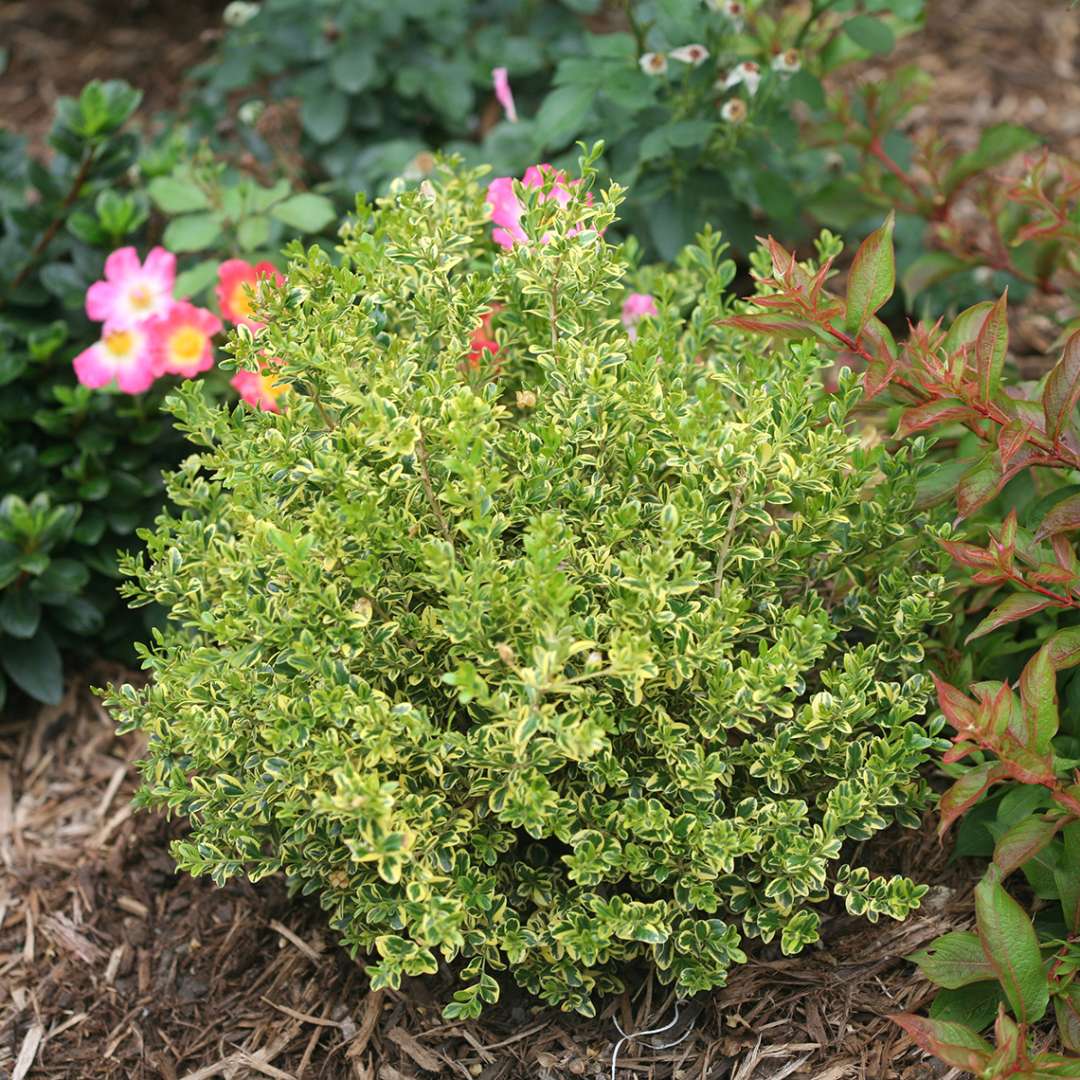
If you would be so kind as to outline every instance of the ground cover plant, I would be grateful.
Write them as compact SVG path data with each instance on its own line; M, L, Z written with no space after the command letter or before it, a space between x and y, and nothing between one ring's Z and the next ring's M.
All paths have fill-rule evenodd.
M620 216L642 244L670 259L709 221L745 252L753 246L754 221L764 219L783 235L806 236L808 220L848 228L870 212L878 200L878 159L908 164L914 151L908 139L880 121L884 112L827 92L821 80L849 64L877 60L923 21L923 0L823 0L810 5L779 0L633 0L609 5L593 0L471 2L463 0L386 5L367 0L326 0L315 7L295 0L267 0L260 4L231 4L220 52L206 66L195 110L208 132L219 132L231 98L235 120L222 146L240 145L272 168L287 159L278 124L259 126L266 100L295 99L299 106L301 172L350 203L355 192L379 193L400 174L419 180L432 169L434 149L450 149L501 174L519 175L536 159L572 166L578 142L603 138L610 148L604 167L631 192Z
M143 654L151 685L117 687L108 699L123 727L150 735L141 803L188 815L192 832L174 847L181 867L219 881L284 872L294 893L317 895L345 944L368 955L373 988L458 961L460 985L446 1015L472 1017L497 997L502 971L544 1001L590 1013L634 961L647 961L684 996L718 986L756 938L795 953L818 938L819 904L834 894L856 915L903 917L917 906L926 886L851 861L852 845L895 823L915 826L930 794L918 771L941 740L923 716L931 686L921 669L927 628L946 616L934 517L913 507L921 448L864 447L845 425L859 393L849 377L832 396L814 388L820 357L809 345L776 354L721 326L734 267L709 231L670 268L642 268L629 290L624 250L607 242L619 190L593 191L592 155L581 181L539 166L525 183L494 191L496 229L476 174L453 175L358 209L344 232L340 267L318 249L293 249L285 286L263 292L258 332L239 328L233 345L240 368L266 363L289 389L280 413L222 409L192 382L171 403L199 450L168 482L177 509L146 534L146 557L125 560L136 601L163 603L173 617Z
M294 193L286 181L268 189L232 172L204 151L190 152L180 130L149 140L131 129L140 94L122 82L92 82L78 97L60 100L46 165L28 153L22 139L0 133L0 433L5 452L0 465L0 704L10 681L36 700L57 703L63 690L62 651L130 656L131 641L147 627L128 612L117 596L116 549L135 543L135 529L152 521L163 499L162 469L175 466L187 449L159 407L169 385L213 368L213 340L226 322L246 319L247 287L275 269L259 257L292 234L319 231L333 216L325 199L311 193ZM248 373L233 387L254 403L270 404L258 377ZM231 394L223 379L216 379L218 393ZM165 247L150 242L159 233Z
M896 287L891 218L858 249L844 299L825 289L828 270L813 275L773 241L758 261L763 279L752 309L730 320L743 329L779 336L811 335L865 367L864 382L874 394L888 388L899 402L898 437L931 430L948 440L949 451L923 488L923 502L955 501L958 522L966 522L967 537L941 541L962 573L968 634L946 635L942 659L971 683L971 695L938 677L938 701L951 727L954 745L942 760L955 781L940 799L941 834L967 813L965 854L984 853L993 860L975 893L977 933L951 932L913 958L927 977L943 988L928 1018L908 1014L896 1018L921 1045L952 1065L983 1077L1080 1075L1080 1061L1038 1048L1035 1028L1051 1006L1062 1048L1080 1051L1080 987L1076 982L1080 925L1080 793L1076 770L1080 755L1074 667L1080 662L1080 629L1074 622L1080 571L1071 534L1080 524L1075 471L1080 464L1076 406L1080 396L1080 335L1067 336L1059 359L1036 385L1005 378L1009 333L1005 296L964 309L950 325L918 323L900 347L876 316ZM1069 212L1074 193L1066 167L1051 171L1044 155L1014 190L1010 238L1044 283L1069 282L1077 256ZM1004 881L1020 870L1035 901L1032 917L1005 889ZM979 1035L995 1019L996 1047ZM1007 272L1020 277L1022 267L1011 261Z

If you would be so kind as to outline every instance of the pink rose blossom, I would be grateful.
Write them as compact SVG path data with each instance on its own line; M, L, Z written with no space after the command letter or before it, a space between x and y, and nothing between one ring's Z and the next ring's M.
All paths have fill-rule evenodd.
M625 300L622 307L621 318L631 340L636 340L637 334L637 324L643 316L658 316L659 312L654 298L651 294L639 293L630 293Z
M496 227L493 231L493 240L506 249L512 248L515 241L526 241L527 237L520 223L523 208L514 193L513 179L509 177L500 177L491 181L488 187L487 201L491 206L491 218ZM528 167L522 179L524 187L543 188L548 176L553 175L556 183L549 193L541 192L539 198L542 203L553 199L562 206L569 204L573 198L570 189L581 181L567 181L564 172L555 170L551 164L544 163ZM581 228L574 228L569 235L574 235ZM550 237L546 235L540 239L545 243ZM591 192L586 201L591 202Z
M287 385L279 380L271 373L266 373L270 364L260 361L260 368L259 372L245 371L238 371L229 384L235 389L246 403L258 409L273 412L280 412L278 399L287 389Z
M144 263L140 263L136 249L129 246L112 251L105 262L105 279L92 284L87 291L85 303L87 315L90 319L107 323L111 329L124 329L150 317L165 313L171 304L176 270L176 256L160 247L151 248Z
M522 208L513 190L513 177L499 177L491 181L488 187L487 200L491 207L491 218L496 227L493 231L493 238L502 248L511 249L516 239L523 241L527 238L520 224Z
M492 73L495 95L499 103L503 108L507 120L512 123L516 123L518 119L514 100L508 77L508 71L504 66L493 69Z
M146 327L148 333L155 374L171 373L191 377L213 366L212 337L222 330L222 323L212 312L197 307L185 301L175 302L166 314L157 316L147 322Z
M284 282L284 277L271 263L266 261L253 265L241 259L229 259L221 263L218 269L218 281L216 292L222 317L238 325L242 324L254 331L265 325L253 319L251 293L256 292L260 280L269 278L279 285Z
M98 342L83 351L74 358L73 365L78 380L82 385L93 388L100 388L115 380L119 389L126 394L138 394L148 389L154 381L155 376L147 333L143 327L133 326L128 328L107 328Z

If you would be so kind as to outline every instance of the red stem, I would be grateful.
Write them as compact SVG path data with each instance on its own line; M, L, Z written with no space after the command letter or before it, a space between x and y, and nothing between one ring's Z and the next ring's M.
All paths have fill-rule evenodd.
M884 148L878 136L874 134L868 146L869 153L907 188L916 198L919 204L926 202L926 195L916 181L906 173Z
M1028 430L1025 434L1025 440L1056 461L1062 466L1070 468L1080 468L1080 459L1073 456L1064 456L1058 443L1049 444L1033 436ZM823 329L848 349L868 362L873 362L876 358L849 335L828 324L820 324ZM983 417L993 423L1003 426L1011 419L991 404L975 400L967 400L966 404ZM909 392L918 400L930 400L929 395L903 377L894 373L890 380ZM989 441L984 433L976 427L969 428L985 441Z

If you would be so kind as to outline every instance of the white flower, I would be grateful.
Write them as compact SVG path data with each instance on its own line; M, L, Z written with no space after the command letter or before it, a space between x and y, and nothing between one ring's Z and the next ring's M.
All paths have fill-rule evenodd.
M732 98L726 102L721 109L721 117L727 122L734 124L742 123L747 117L747 107L744 101L740 98Z
M752 97L756 92L761 79L761 73L759 65L753 61L744 61L736 66L728 75L723 84L723 89L730 89L740 84L745 85L748 92Z
M253 99L245 102L237 109L237 116L240 122L247 126L254 126L258 121L265 109L265 102L257 99Z
M672 59L696 66L702 64L709 56L708 50L702 44L692 43L671 51L669 55Z
M225 7L222 17L225 24L231 27L242 27L259 13L260 5L246 0L234 0Z
M799 71L801 66L801 61L798 51L794 49L788 49L774 57L771 65L773 70L783 74L791 74Z
M642 55L639 59L639 65L644 73L651 76L657 76L666 73L668 69L668 61L666 56L661 53L650 52Z
M736 30L741 30L747 6L740 0L706 0L707 6L714 11L723 13L732 24Z

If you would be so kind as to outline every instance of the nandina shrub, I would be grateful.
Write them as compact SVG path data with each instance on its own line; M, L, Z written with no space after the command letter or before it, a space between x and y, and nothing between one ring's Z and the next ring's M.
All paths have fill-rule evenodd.
M173 621L144 653L153 682L109 694L123 727L149 734L142 802L189 816L192 833L174 847L180 866L219 881L284 872L295 893L317 894L347 946L374 955L369 971L375 987L464 961L450 1016L473 1016L497 997L500 970L544 1000L587 1013L637 957L685 995L720 985L748 939L776 940L791 954L818 938L817 905L835 893L857 914L905 916L924 887L851 863L854 845L895 822L914 826L928 793L917 771L940 742L922 716L930 685L920 670L925 627L943 616L935 525L913 506L920 445L890 455L848 429L858 390L849 378L830 396L817 390L818 352L808 343L778 353L719 323L733 267L709 232L670 269L639 271L634 286L652 289L655 316L639 298L630 333L616 316L625 294L625 252L604 240L618 192L584 196L593 174L571 185L546 169L541 189L519 187L521 232L504 253L490 242L481 186L473 174L381 200L343 230L342 265L295 247L286 286L262 298L262 330L236 333L237 362L250 368L270 356L291 393L281 414L214 405L196 382L181 387L172 406L200 449L168 482L177 511L161 517L144 556L127 560L136 598L168 606Z

